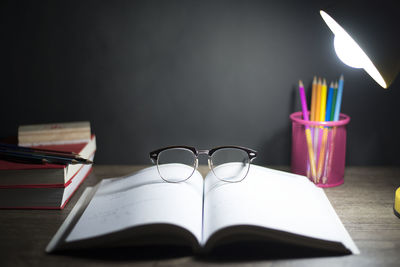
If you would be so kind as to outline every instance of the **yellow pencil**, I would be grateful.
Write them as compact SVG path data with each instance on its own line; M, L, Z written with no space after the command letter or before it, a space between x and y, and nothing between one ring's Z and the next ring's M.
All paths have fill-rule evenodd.
M317 121L321 120L320 119L321 105L321 91L322 87L321 78L318 79L317 90L316 101L315 116L314 120Z
M320 146L320 150L318 156L317 177L317 183L319 183L320 178L322 174L323 165L325 157L326 144L327 140L327 136L328 132L326 128L324 128L323 131L322 141ZM321 88L321 92L320 97L321 97L320 102L320 113L319 120L320 122L324 122L325 120L326 106L327 92L327 88L326 81L324 78L323 81Z
M310 119L311 121L315 121L316 113L316 107L317 89L317 78L315 75L313 78L312 87L311 106L310 115ZM307 171L307 176L310 177L309 173L310 169L309 167ZM315 153L313 153L314 155L313 159L315 162ZM314 129L312 129L311 134L311 136L314 131ZM314 142L314 140L311 141ZM315 149L314 151L316 151Z
M327 96L327 86L326 81L324 78L323 81L321 89L321 95L320 110L320 114L319 121L323 122L324 121L325 121L326 106Z
M328 132L328 128L324 128L323 131L322 141L321 144L319 158L318 162L317 175L317 181L318 183L322 175L323 165L323 164L325 161L325 153L327 142Z
M315 121L319 121L320 117L321 107L321 95L322 85L321 78L318 78L318 82L316 88L316 94L315 103L316 101L315 108L315 115L314 119ZM315 127L317 128L314 128L314 137L313 142L315 161L317 164L318 160L318 153L319 133L319 127Z
M326 173L328 173L322 179L322 181L325 185L327 181L327 177L331 171L332 162L333 158L333 155L335 147L335 142L337 127L333 127L333 131L331 135L329 147L328 156L328 162L326 165L327 170Z
M308 149L310 164L311 169L312 173L312 177L315 183L316 179L316 166L314 156L314 152L312 148L312 144L311 133L310 129L308 125L305 125L305 130L306 138ZM299 90L302 108L303 116L303 120L308 121L309 121L309 118L307 106L305 93L304 88L304 86L301 80L299 82Z
M314 150L313 150L311 134L310 128L306 128L305 132L306 136L307 143L309 155L310 166L313 180L314 180L314 184L316 181L316 167L314 155Z
M316 106L317 88L317 80L316 76L314 76L312 84L312 90L311 107L311 121L315 121Z

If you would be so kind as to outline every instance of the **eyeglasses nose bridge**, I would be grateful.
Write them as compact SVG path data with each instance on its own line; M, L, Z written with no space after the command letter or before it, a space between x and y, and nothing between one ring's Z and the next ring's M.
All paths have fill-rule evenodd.
M198 155L203 154L207 154L208 156L209 150L198 150Z

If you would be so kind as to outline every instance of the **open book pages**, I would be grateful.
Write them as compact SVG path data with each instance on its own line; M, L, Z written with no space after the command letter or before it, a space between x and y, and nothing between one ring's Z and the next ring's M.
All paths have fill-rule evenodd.
M67 242L99 236L136 226L147 224L156 224L158 223L178 225L183 228L188 230L196 237L199 242L202 240L202 210L203 188L203 179L199 172L195 172L191 178L185 182L181 183L168 183L161 179L155 166L140 171L131 176L128 176L124 178L108 179L102 181L99 188L80 219L67 238ZM177 166L176 171L180 171Z
M207 250L218 244L235 240L235 236L250 234L249 238L267 239L274 241L287 242L316 248L333 249L341 248L346 253L360 253L338 217L322 189L315 186L306 177L252 165L247 177L240 183L229 183L220 181L210 172L204 179L197 170L188 181L177 183L167 183L160 178L156 167L147 168L128 176L121 178L106 179L102 181L91 199L77 211L70 214L76 218L75 222L70 218L66 220L71 225L63 225L55 236L51 247L47 249L48 252L65 247L71 247L83 241L99 238L110 237L114 242L118 236L132 236L132 243L136 243L134 232L146 226L172 225L191 235L194 243L200 248ZM171 172L179 172L181 167L177 165L171 165Z

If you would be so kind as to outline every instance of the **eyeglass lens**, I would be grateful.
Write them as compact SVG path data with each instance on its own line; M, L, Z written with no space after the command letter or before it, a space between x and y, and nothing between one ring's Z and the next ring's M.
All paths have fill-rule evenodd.
M212 170L215 176L221 180L228 182L239 182L243 180L246 176L249 170L250 164L250 160L247 152L241 149L235 148L223 148L217 150L212 154L211 159L211 164Z
M165 181L170 182L179 182L184 181L191 177L195 170L196 158L194 154L191 150L183 148L174 148L170 149L164 150L158 155L157 168L160 175ZM179 171L176 171L175 167L179 167Z

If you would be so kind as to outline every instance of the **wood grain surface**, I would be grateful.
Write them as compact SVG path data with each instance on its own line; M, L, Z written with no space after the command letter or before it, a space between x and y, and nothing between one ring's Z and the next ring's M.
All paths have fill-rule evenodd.
M213 265L260 266L400 266L400 220L393 213L394 192L400 184L400 168L388 167L347 167L345 175L345 183L339 187L324 189L327 195L346 228L361 251L360 255L340 256L312 255L314 256L287 255L283 252L272 256L264 257L260 256L234 259L206 259L193 256L190 252L164 251L147 250L135 251L131 248L115 250L98 250L87 253L68 253L53 255L46 254L44 250L50 240L71 210L85 187L94 185L104 178L122 176L140 169L145 166L118 166L96 165L92 173L73 196L64 210L0 210L0 266L82 266L168 266L173 265L182 266ZM200 170L203 174L208 172L207 167L201 166ZM288 170L288 167L274 167L277 169Z

